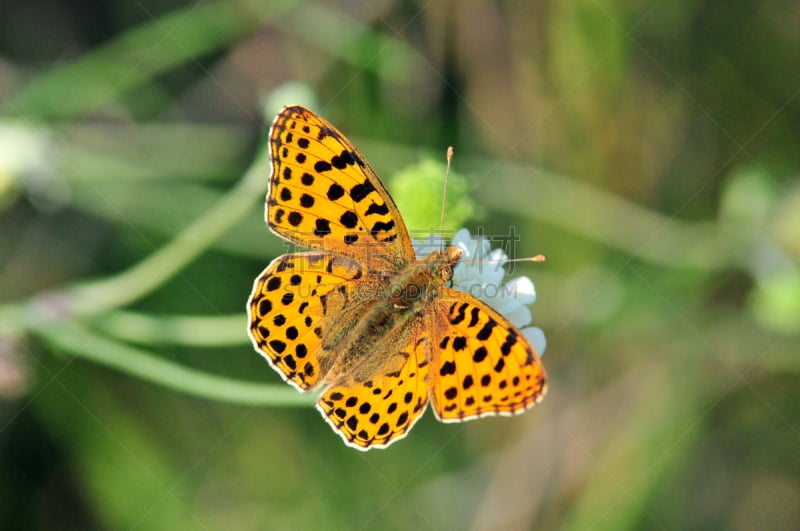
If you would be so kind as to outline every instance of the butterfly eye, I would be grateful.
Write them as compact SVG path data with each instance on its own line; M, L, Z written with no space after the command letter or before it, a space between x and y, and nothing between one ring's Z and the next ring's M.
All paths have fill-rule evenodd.
M448 282L452 279L453 275L453 269L452 265L448 263L440 266L439 270L439 274L442 279L446 282Z

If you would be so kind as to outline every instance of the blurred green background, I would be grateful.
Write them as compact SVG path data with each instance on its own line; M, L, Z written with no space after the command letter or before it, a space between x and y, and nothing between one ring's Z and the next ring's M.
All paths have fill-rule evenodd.
M800 60L800 7L792 1L683 2L584 0L529 2L278 2L243 0L227 2L3 0L0 14L0 528L119 529L800 529ZM496 235L517 230L516 256L548 255L547 263L515 267L538 287L533 319L548 336L549 395L524 416L444 426L427 413L403 441L365 454L344 446L305 398L284 384L248 343L244 306L254 277L286 247L262 223L267 174L265 134L276 111L285 103L306 103L349 135L404 204L414 186L393 184L392 176L442 160L447 145L456 147L455 169L466 181L463 203L471 214L458 225ZM423 199L440 205L438 183Z

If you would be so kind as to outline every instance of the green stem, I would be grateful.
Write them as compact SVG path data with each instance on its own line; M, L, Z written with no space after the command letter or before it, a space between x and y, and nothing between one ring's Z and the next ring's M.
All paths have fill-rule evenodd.
M752 242L725 232L718 222L684 222L652 211L597 188L565 177L524 166L507 163L498 163L488 167L484 165L481 169L492 174L491 185L480 188L481 200L487 206L559 226L594 241L599 241L644 260L670 267L682 267L710 271L743 265L741 259L751 247ZM508 193L523 183L535 183L535 196L524 193Z
M255 198L261 198L267 178L266 173L268 166L263 156L259 157L235 187L219 200L207 214L197 219L182 231L171 241L128 270L111 277L76 285L64 291L68 306L67 310L70 317L77 317L93 315L128 304L147 294L181 270L228 230L248 211L248 207Z
M166 343L198 347L242 346L248 342L245 334L246 322L244 314L218 316L153 315L135 312L121 311L113 311L91 321L92 328L99 330L105 335L118 339L138 344L147 344Z
M115 100L128 91L179 65L193 61L263 27L264 22L294 6L296 2L273 2L266 0L241 0L234 2L194 3L190 6L161 15L126 32L77 61L44 74L30 83L8 106L17 115L43 119L70 119L92 111L99 106Z
M257 158L237 184L220 199L204 216L199 217L168 243L129 269L110 277L77 283L57 291L39 293L27 301L0 306L0 334L22 334L25 330L35 328L42 319L77 319L94 316L131 303L149 293L177 273L204 251L247 213L252 202L263 197L268 168L265 154Z
M31 331L45 340L48 344L64 350L84 359L119 370L125 373L174 390L207 399L247 405L296 406L310 406L315 398L310 395L303 395L285 384L273 385L250 383L212 375L170 362L146 351L121 344L90 332L79 324L63 323L59 325L37 327Z

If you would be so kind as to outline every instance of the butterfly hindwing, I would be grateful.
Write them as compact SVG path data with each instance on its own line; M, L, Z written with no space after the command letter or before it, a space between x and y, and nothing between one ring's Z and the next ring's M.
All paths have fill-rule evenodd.
M433 311L438 323L433 343L433 365L431 369L432 404L436 417L445 422L457 422L490 415L510 415L519 413L539 402L546 392L546 375L535 351L521 332L503 316L484 303L464 293L447 288L442 288L440 297L436 300Z
M362 382L353 382L336 385L327 390L318 402L317 407L335 431L339 433L347 445L363 450L384 447L403 437L421 416L428 404L429 386L429 366L428 361L430 341L426 335L410 335L406 345L398 344L391 352L383 353L392 366L392 357L404 360L389 372Z
M324 302L328 293L337 288L350 286L363 275L359 264L349 259L315 252L283 255L274 260L255 281L248 304L249 334L256 350L266 357L283 378L302 391L315 387L325 369L320 363L318 355L327 308Z

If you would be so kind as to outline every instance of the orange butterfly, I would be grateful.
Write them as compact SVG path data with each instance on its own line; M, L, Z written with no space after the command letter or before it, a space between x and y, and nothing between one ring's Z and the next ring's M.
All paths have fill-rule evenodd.
M546 392L546 376L536 352L519 330L498 312L470 295L448 287L461 251L453 246L418 260L401 216L390 195L361 153L331 124L303 106L287 106L277 115L270 130L271 173L265 211L266 223L276 235L315 251L283 255L274 260L256 279L247 305L251 343L284 379L301 391L323 390L316 406L347 445L363 450L385 447L404 436L430 403L438 420L454 423L484 416L518 414L541 400Z

